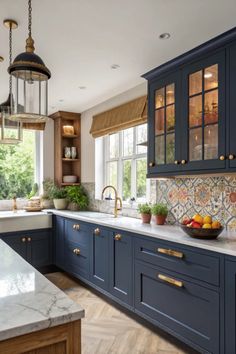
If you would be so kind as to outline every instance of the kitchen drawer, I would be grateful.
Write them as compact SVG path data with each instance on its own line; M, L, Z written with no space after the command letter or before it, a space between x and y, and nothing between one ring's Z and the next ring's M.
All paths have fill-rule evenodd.
M87 279L89 278L89 248L83 245L78 245L77 243L71 242L67 240L65 243L65 265L64 267L66 271L75 275L79 275ZM76 255L75 251L76 253L75 249L79 252Z
M175 244L167 243L136 238L135 241L135 258L165 268L196 279L202 281L218 286L219 284L219 273L220 259L216 256L212 256L201 253L180 247Z
M91 231L91 227L89 225L78 220L70 220L66 219L65 224L65 239L70 240L68 241L74 242L81 245L88 245Z
M216 354L219 353L219 295L217 292L195 284L189 280L184 279L168 271L163 270L163 268L155 267L136 261L135 268L135 308L136 312L145 314L149 318L156 324L164 329L168 329L177 336L195 345L195 348L204 348L204 353L208 352Z

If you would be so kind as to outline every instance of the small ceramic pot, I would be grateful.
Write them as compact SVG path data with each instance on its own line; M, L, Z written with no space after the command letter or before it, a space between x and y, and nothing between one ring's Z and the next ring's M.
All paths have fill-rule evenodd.
M67 207L67 200L65 199L53 199L53 204L54 202L55 209L60 210L65 210Z
M159 225L164 225L164 224L166 220L167 216L163 215L155 215L156 224Z
M73 211L79 211L80 209L78 204L72 202L71 201L68 205L67 209Z
M143 223L150 223L151 219L151 214L143 213L141 213L141 218Z

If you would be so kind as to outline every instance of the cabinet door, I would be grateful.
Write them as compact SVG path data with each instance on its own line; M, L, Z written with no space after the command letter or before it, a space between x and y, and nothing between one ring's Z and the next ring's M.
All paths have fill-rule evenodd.
M180 136L181 132L180 101L181 80L180 73L176 73L152 83L149 87L149 104L148 111L149 109L148 132L148 174L153 174L177 171L180 171L181 167L178 163L180 159Z
M65 219L61 217L57 216L55 216L54 219L54 248L53 246L54 252L54 261L56 265L57 266L63 269L64 269L65 264L64 263L64 245L65 223Z
M99 226L93 228L92 235L92 245L91 268L91 281L96 285L103 289L108 290L108 250L109 232Z
M232 261L226 261L225 268L225 353L236 353L236 262Z
M27 236L23 234L20 234L14 233L14 235L5 235L1 236L2 240L5 242L15 251L22 257L26 260L28 260L27 247Z
M235 137L236 127L236 44L234 44L230 49L230 76L229 74L230 81L229 102L230 107L229 112L229 128L230 126L229 133L229 152L228 150L229 166L232 168L236 168L236 141Z
M109 287L110 293L118 298L122 301L132 306L133 274L133 268L132 245L132 237L124 233L114 233L109 237L110 245L110 249L109 282Z
M182 170L191 171L222 169L226 168L226 140L225 131L226 127L225 106L225 50L185 67L183 71L183 110L184 128L182 134L182 145L181 162L184 166Z
M29 250L29 262L35 267L40 267L47 266L52 264L52 234L50 230L44 230L33 233L29 233L29 236L27 237Z

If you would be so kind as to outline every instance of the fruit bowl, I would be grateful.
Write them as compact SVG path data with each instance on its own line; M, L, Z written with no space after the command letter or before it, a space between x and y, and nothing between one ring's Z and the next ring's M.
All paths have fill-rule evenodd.
M188 235L191 237L201 239L215 239L220 235L224 228L224 227L220 226L222 227L215 229L197 228L190 227L181 224L180 226L183 231Z

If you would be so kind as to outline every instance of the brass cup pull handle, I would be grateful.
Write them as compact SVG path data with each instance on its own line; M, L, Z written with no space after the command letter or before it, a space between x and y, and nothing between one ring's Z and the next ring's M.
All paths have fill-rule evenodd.
M22 243L26 242L26 237L23 237L21 240L21 242L24 242Z
M94 230L94 234L96 235L100 235L100 230L101 229L97 228Z
M230 160L231 160L235 159L235 155L231 154L228 156L229 161Z
M73 252L74 254L79 255L80 253L80 249L76 248L73 250Z
M225 159L225 156L223 155L222 155L218 158L222 161L226 160Z
M80 225L78 224L74 224L73 227L74 230L79 230L80 229Z
M159 253L166 254L166 255L182 259L184 256L185 255L181 252L169 249L162 248L158 248L157 251Z
M31 242L32 238L31 240L31 237L28 237L27 240L29 242Z
M175 165L178 165L180 162L177 160L174 161Z
M116 241L120 241L122 237L120 234L116 234L114 238Z
M149 165L149 167L154 167L155 163L154 162L150 162Z
M167 283L175 286L180 288L184 286L183 282L180 281L170 277L166 276L162 274L158 274L158 279L159 279Z
M181 164L183 165L187 163L187 161L185 160L181 160Z

